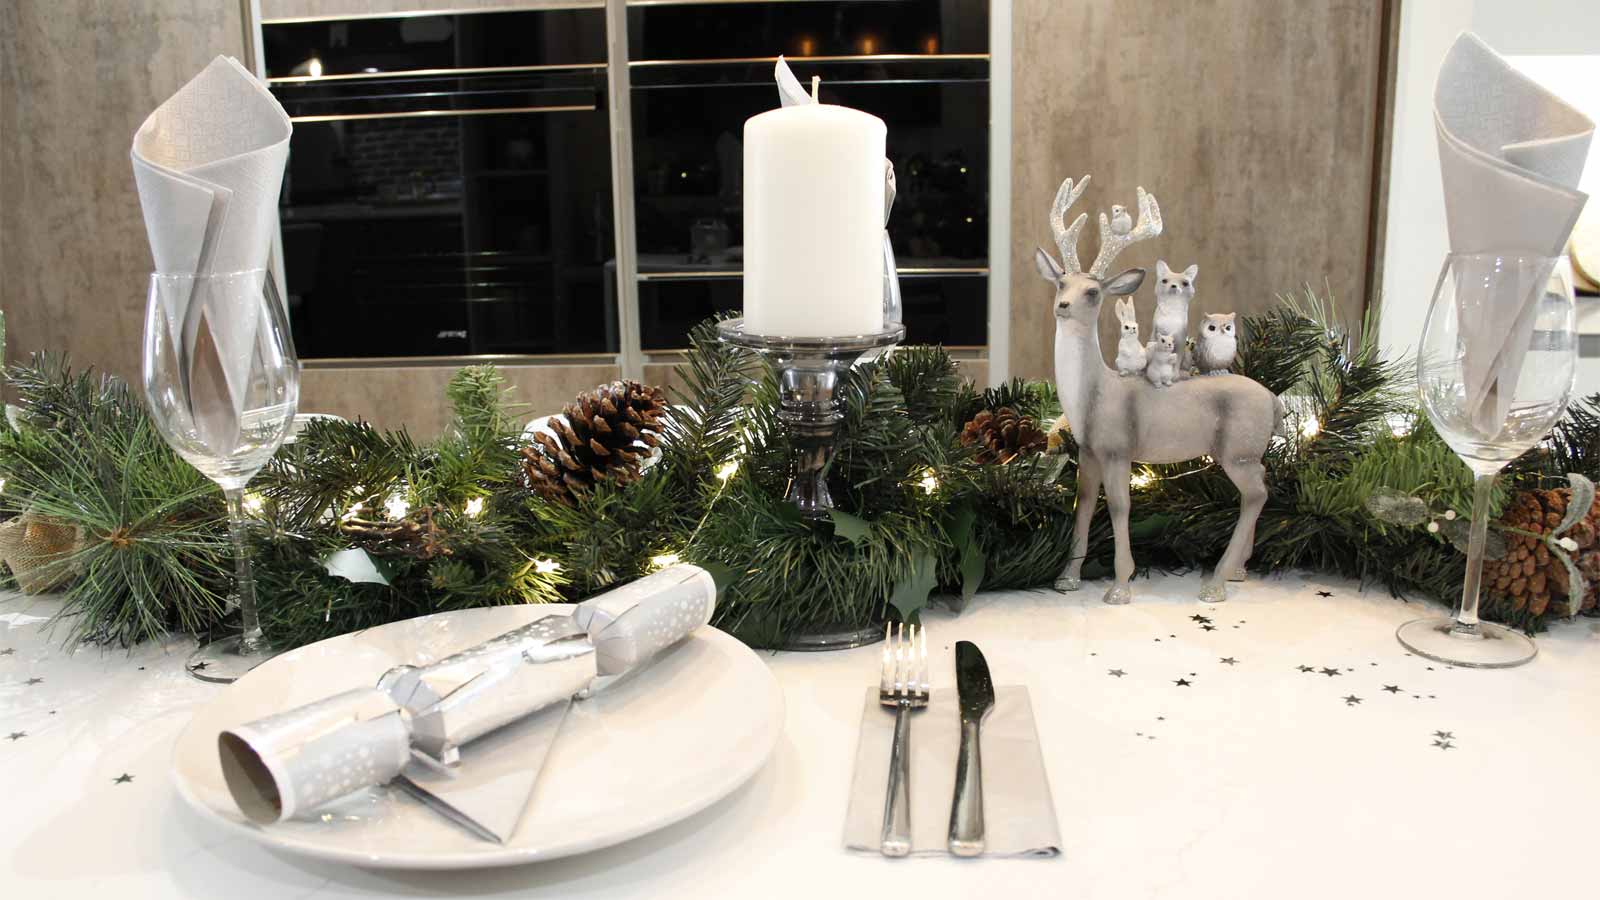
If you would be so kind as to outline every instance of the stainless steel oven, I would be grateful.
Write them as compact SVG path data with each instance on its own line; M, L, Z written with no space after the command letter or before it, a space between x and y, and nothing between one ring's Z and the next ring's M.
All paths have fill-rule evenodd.
M821 75L823 99L870 111L888 123L888 151L897 171L898 196L890 227L900 271L909 341L976 347L987 343L989 164L989 13L987 0L827 0L816 2L630 3L627 14L639 324L642 348L646 353L684 347L686 330L715 311L739 308L742 291L742 124L747 118L778 104L772 71L776 53L785 53L802 80Z
M305 358L332 358L613 353L619 350L614 288L612 195L605 11L593 8L272 23L262 26L269 87L295 121L280 213L285 274L297 347Z

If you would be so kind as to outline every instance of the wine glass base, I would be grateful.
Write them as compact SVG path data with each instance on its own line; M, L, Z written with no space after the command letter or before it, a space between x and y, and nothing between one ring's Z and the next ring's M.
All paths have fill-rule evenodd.
M240 653L242 637L234 636L202 645L193 652L186 662L185 667L190 676L198 680L211 683L232 683L254 668L281 652L271 647L258 645L256 651L246 654Z
M1458 666L1476 668L1505 668L1519 666L1532 660L1537 654L1537 644L1520 632L1486 622L1479 622L1476 635L1458 633L1454 617L1439 616L1413 620L1397 628L1396 636L1400 643L1415 654L1436 661Z

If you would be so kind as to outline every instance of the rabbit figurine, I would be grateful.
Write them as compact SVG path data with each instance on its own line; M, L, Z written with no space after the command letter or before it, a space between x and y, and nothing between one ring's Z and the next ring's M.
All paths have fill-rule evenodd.
M1150 382L1157 387L1169 387L1179 378L1179 357L1175 349L1173 336L1169 334L1158 334L1147 348L1148 362L1145 375Z
M1120 336L1115 363L1118 373L1123 376L1138 375L1145 371L1147 360L1146 348L1140 339L1133 298L1118 298L1116 305L1116 313L1120 323Z

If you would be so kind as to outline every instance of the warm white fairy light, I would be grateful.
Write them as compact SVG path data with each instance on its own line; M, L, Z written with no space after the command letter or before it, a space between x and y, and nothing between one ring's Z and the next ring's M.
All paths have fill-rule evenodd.
M1141 470L1132 474L1130 478L1130 486L1134 489L1141 489L1146 488L1153 484L1156 480L1155 475L1147 470Z
M410 508L409 502L401 493L394 493L385 501L385 509L389 518L396 520L404 519Z
M932 495L939 489L939 482L935 472L932 468L926 468L923 472L918 484L927 494Z
M737 472L740 464L736 458L725 462L719 466L714 470L714 474L719 481L725 483L731 479Z
M668 552L652 556L650 560L651 568L655 570L663 569L678 564L681 560L677 553Z
M244 511L250 515L257 515L261 513L264 507L264 501L261 495L253 492L246 492L243 498L242 505ZM0 479L0 487L3 487L3 479Z
M485 502L483 497L473 497L466 501L463 511L466 517L476 519L484 512Z
M534 570L541 574L553 574L558 573L562 570L560 564L554 560L546 558L541 558L533 560Z
M1301 428L1301 432L1304 437L1309 438L1314 438L1320 431L1320 424L1315 415L1309 415L1302 421Z

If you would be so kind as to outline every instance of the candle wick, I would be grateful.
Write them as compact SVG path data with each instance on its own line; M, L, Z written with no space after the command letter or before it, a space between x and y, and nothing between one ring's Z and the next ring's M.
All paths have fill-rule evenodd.
M820 76L814 75L812 77L811 90L811 98L813 103L818 103L818 93L820 82Z

